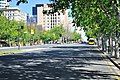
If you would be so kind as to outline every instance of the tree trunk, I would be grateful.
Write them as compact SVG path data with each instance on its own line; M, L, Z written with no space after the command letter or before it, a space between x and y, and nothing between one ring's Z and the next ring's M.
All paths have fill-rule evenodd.
M118 39L119 38L115 37L115 57L117 60L120 56L119 55L119 48Z
M104 45L104 39L102 37L102 51L106 50L103 48L105 48Z
M102 40L102 51L105 51L103 52L107 51L106 39L103 37Z
M96 39L97 41L96 43L100 49L100 37L99 37Z
M112 55L110 56L115 57L115 52L114 48L115 44L113 40L113 38L111 44L112 42L112 50L111 48L112 52L111 50Z
M100 49L101 51L102 49L102 41L101 37L98 37L97 42L97 44Z
M103 51L107 52L107 39L104 39L104 42L105 50Z
M113 42L112 37L109 38L109 43L108 52L112 58L113 56L114 58L113 46Z

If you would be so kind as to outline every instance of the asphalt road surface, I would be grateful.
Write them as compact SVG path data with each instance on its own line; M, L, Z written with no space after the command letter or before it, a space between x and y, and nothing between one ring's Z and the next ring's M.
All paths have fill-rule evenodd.
M117 78L115 77L120 77L120 75L116 73L113 69L114 65L112 65L110 61L99 51L97 49L95 46L85 46L87 45L78 46L81 44L75 44L71 45L58 45L60 46L55 45L54 47L50 47L49 49L48 45L45 49L39 50L23 53L9 55L3 56L0 57L0 80L114 80Z

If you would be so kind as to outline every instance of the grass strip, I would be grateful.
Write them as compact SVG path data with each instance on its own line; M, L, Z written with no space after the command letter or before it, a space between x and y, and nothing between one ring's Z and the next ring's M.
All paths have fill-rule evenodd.
M5 55L15 54L18 53L22 52L22 50L15 49L13 50L8 50L0 51L0 56Z

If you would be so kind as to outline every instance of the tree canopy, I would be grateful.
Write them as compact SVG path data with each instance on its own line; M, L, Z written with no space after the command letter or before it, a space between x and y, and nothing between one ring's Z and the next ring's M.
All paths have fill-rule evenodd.
M119 14L120 1L118 0L49 0L53 2L54 10L52 11L58 11L62 10L63 11L67 9L71 9L72 13L72 18L73 16L74 20L73 22L79 27L84 27L82 28L86 31L87 35L91 37L92 36L97 36L101 35L108 36L115 33L117 31L119 32L120 31Z
M17 5L19 5L21 3L28 3L28 0L18 0L16 4ZM7 0L9 2L14 0Z
M72 18L73 16L74 20L73 22L79 27L83 27L83 28L86 32L88 36L100 36L98 35L110 36L112 33L114 36L115 32L120 32L120 24L119 13L120 1L118 0L49 0L51 1L53 6L53 10L51 11L55 12L60 11L64 12L64 10L69 9L71 9L72 13ZM18 0L17 5L19 5L21 3L28 3L29 0ZM12 0L8 0L10 1Z
M57 26L53 26L55 27L47 31L42 32L41 39L46 42L50 41L54 41L60 39L60 36L61 38L64 33L64 28L62 26L58 25L55 25Z

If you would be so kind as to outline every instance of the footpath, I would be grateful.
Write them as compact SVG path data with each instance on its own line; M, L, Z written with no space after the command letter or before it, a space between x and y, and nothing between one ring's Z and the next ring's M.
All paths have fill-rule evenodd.
M113 57L111 57L111 55L107 53L102 51L103 50L98 49L111 61L120 71L120 58L117 59Z
M117 59L115 58L110 57L110 55L107 55L107 56L112 63L120 70L120 58Z

